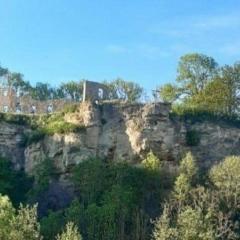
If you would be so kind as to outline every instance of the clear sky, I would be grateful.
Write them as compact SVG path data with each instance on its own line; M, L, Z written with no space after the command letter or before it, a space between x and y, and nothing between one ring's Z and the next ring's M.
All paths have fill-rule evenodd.
M221 64L231 64L240 59L240 0L0 0L0 62L3 67L7 67L11 70L22 72L27 80L34 84L39 81L46 82L55 85L64 81L86 78L90 80L100 81L105 79L109 80L119 77L138 82L148 91L166 82L174 81L176 74L176 68L179 57L185 53L198 52L213 56Z

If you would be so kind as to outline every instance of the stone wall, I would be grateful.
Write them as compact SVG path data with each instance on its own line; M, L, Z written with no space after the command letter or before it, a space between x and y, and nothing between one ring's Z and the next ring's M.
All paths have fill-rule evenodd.
M59 111L67 104L71 103L73 101L66 99L55 99L43 101L33 99L29 94L22 96L17 96L17 94L12 88L8 87L0 87L0 112L24 113L37 113L35 114L49 113ZM83 102L88 101L94 102L101 101L109 99L109 92L107 87L103 84L96 82L89 81L85 81L83 87Z
M15 110L16 103L17 99L16 94L11 88L0 88L0 112L6 112L11 111L11 112Z
M8 87L4 87L6 88L0 88L0 112L22 113L28 114L31 113L42 114L61 111L64 107L66 105L72 103L70 100L64 99L57 99L42 101L36 100L34 99L29 95L22 96L18 97L15 91Z
M42 101L35 100L33 99L29 96L23 96L25 97L21 97L18 102L21 107L21 112L26 113L31 113L42 114L56 112L62 111L65 106L72 103L71 101L63 99L57 99Z

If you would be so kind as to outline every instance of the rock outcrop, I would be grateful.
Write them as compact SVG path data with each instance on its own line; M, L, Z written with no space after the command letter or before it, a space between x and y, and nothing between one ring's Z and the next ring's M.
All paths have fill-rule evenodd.
M174 119L170 118L170 105L160 103L123 105L107 103L102 105L96 105L84 103L80 105L78 112L66 115L65 120L69 122L84 124L85 129L79 133L60 134L56 134L52 136L47 136L42 140L37 143L34 143L24 149L19 146L19 139L25 128L20 126L12 125L0 122L0 152L11 158L17 168L24 167L27 172L31 173L35 165L40 161L47 157L53 160L56 167L60 173L67 174L73 165L75 165L91 157L96 157L107 158L113 161L127 161L133 164L139 163L144 156L151 150L162 160L174 165L188 151L192 151L196 157L200 164L207 167L229 155L240 154L240 129L222 124L218 124L209 122L196 123L192 124ZM199 134L199 143L195 146L188 146L186 139L186 133L193 130Z

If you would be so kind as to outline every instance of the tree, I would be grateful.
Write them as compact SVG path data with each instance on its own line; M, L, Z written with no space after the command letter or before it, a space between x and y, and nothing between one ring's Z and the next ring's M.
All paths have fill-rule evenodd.
M63 213L63 211L58 211L52 212L54 211L49 211L47 216L42 217L40 221L41 229L41 234L43 235L44 239L45 240L53 240L57 234L59 234L65 225L66 222Z
M12 204L7 196L2 196L0 193L0 239L8 240L9 238L9 234L11 231L11 222L15 214L15 210Z
M56 240L82 240L81 235L79 234L77 226L73 225L75 224L71 222L68 222L66 226L64 231L61 234L57 235Z
M197 109L200 111L206 111L217 114L227 114L229 113L228 108L228 100L229 92L228 85L219 77L217 77L208 83L202 91L195 95L185 101L185 105L193 109Z
M108 88L110 93L110 97L113 99L120 99L129 102L135 102L139 100L142 96L143 92L143 88L138 84L130 81L126 81L120 78L117 79L111 82L104 82L104 83Z
M11 231L9 235L10 239L13 240L27 240L25 239L32 240L39 240L43 238L40 235L40 225L37 221L37 205L32 206L34 207L27 206L23 207L23 205L20 205L20 207L17 211L17 215L14 218L11 223Z
M177 238L178 233L176 229L172 227L171 226L171 222L170 224L171 219L169 206L165 205L164 208L163 212L160 218L156 221L154 225L153 236L153 240L176 240Z
M233 156L229 157L227 157L224 161L213 167L210 172L210 178L212 182L218 190L220 193L219 195L223 198L229 207L230 208L240 208L240 157L238 156Z
M49 84L47 83L43 83L40 82L36 83L36 84L35 88L32 88L31 93L32 97L37 100L44 100L51 99L52 97L52 90Z
M23 74L14 72L12 73L10 73L8 78L8 82L9 86L11 86L15 91L16 92L25 92L30 90L31 88L30 84L28 82L24 81L23 76Z
M159 95L162 101L167 102L171 103L175 101L179 96L180 92L177 86L172 84L166 84L164 85L157 90L158 93L159 91Z
M174 196L178 203L180 207L186 202L189 200L189 193L193 185L194 179L197 173L197 169L195 160L191 153L190 152L186 154L185 158L181 161L179 169L180 173L175 182L174 191Z
M184 158L182 160L179 168L180 174L185 174L188 179L192 182L193 179L196 175L198 171L198 169L196 165L196 161L191 152L188 152Z
M227 114L232 115L238 113L239 113L240 93L240 63L236 62L233 66L229 66L227 65L221 68L220 77L226 89L225 94L227 113Z
M150 151L147 155L147 157L142 161L142 165L145 166L143 167L151 171L158 171L160 168L160 164L161 166L160 160L154 155L152 151Z
M186 108L193 109L200 109L204 108L205 110L212 109L219 111L223 104L225 104L222 92L223 92L224 88L219 90L220 87L226 87L218 81L216 81L212 84L213 80L217 78L219 72L218 65L215 60L211 57L201 54L193 53L191 54L187 54L181 57L178 66L177 73L177 84L166 84L159 88L158 92L160 97L164 102L168 102L173 103L177 101ZM210 95L209 91L213 91ZM220 102L220 106L218 105Z
M181 57L179 62L177 71L178 71L177 81L179 82L181 91L182 91L182 94L185 94L189 96L193 96L197 94L204 89L206 85L210 82L217 73L217 69L218 65L215 60L211 57L201 54L194 53L190 54L187 54Z
M204 216L202 211L199 209L193 209L190 207L186 207L178 216L177 222L177 226L179 238L177 239L192 240L215 240L214 231L210 221Z
M66 83L62 83L58 91L63 93L63 94L65 98L69 98L74 101L80 101L82 97L83 87L83 80L78 82L72 81L70 81Z
M0 195L0 239L9 240L26 240L24 239L33 240L41 240L40 231L40 226L37 220L37 207L35 204L33 207L20 205L20 208L17 210L14 208L8 197Z

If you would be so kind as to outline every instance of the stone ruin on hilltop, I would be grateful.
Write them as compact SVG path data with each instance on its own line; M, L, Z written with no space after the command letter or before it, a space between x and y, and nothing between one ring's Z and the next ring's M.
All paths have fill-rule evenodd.
M22 93L16 92L13 87L6 84L5 85L3 79L0 83L0 112L20 114L40 114L57 112L62 110L65 105L77 102L75 102L66 98L59 99L39 100L34 99L28 92ZM109 93L107 87L103 84L95 82L89 81L84 81L82 97L81 101L89 101L96 102L109 99Z

